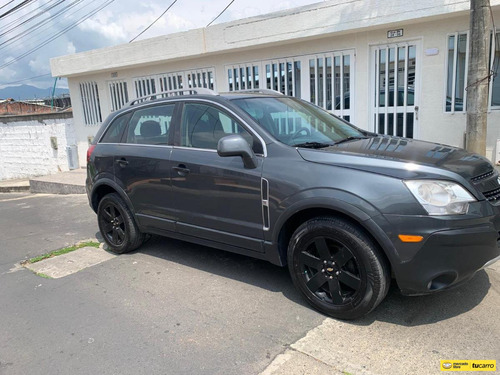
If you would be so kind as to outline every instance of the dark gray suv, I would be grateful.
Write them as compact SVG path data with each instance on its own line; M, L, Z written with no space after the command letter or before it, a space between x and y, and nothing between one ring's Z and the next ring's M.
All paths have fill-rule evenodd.
M269 261L277 265L288 266L294 284L309 302L320 311L337 318L352 319L368 313L385 298L392 277L405 295L418 295L445 289L471 278L475 272L499 258L500 186L498 174L486 158L449 146L375 134L361 130L307 102L275 93L253 92L218 94L198 91L167 93L137 100L107 117L89 149L87 188L90 205L97 214L99 228L110 249L118 253L134 250L142 244L145 234L156 234L193 242Z

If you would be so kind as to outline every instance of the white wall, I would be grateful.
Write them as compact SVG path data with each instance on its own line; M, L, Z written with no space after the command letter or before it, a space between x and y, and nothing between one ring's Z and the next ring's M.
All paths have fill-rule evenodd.
M98 85L103 119L110 113L111 107L107 82L114 79L127 80L130 100L135 97L133 82L134 77L144 76L200 68L214 67L217 91L228 91L226 66L232 64L314 54L325 52L354 49L356 56L354 79L354 123L361 128L373 130L372 103L372 75L371 46L417 41L420 45L418 80L420 87L418 126L415 138L462 147L466 121L465 113L446 113L444 109L446 70L447 38L450 33L467 31L469 27L468 12L459 12L422 21L417 19L373 26L368 30L325 35L306 40L302 39L283 41L272 46L247 48L215 54L201 55L195 58L178 59L127 68L113 69L103 72L72 76L68 78L72 99L81 165L85 165L85 152L88 143L87 138L94 136L100 125L88 126L83 125L83 115L78 82L89 81L96 81ZM491 158L496 141L500 136L500 111L494 110L489 113L488 127L487 156ZM404 28L404 37L387 39L387 30ZM437 47L438 55L426 56L424 50ZM494 10L496 23L500 25L500 10ZM140 44L135 53L141 53ZM302 65L304 70L308 65Z
M69 170L66 146L76 145L76 135L74 129L73 119L70 114L64 114L65 117L43 114L42 115L5 117L0 119L0 180L22 178L51 174ZM54 150L51 145L50 137L56 137L58 149Z

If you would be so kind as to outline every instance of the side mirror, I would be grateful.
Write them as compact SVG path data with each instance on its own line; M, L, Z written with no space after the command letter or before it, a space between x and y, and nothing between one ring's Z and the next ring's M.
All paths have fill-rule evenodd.
M251 148L245 139L241 135L235 134L224 137L219 140L217 149L218 155L222 157L239 156L243 159L244 167L248 169L253 169L257 167L257 160L255 155Z

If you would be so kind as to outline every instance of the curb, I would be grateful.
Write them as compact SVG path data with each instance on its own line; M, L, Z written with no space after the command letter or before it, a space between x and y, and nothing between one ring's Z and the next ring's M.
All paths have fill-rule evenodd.
M0 186L0 193L4 193L21 192L25 192L30 191L30 186L28 185L24 186Z
M50 182L30 179L29 182L30 184L29 189L31 193L38 193L61 194L85 194L86 192L85 186L80 185L68 184L54 182Z

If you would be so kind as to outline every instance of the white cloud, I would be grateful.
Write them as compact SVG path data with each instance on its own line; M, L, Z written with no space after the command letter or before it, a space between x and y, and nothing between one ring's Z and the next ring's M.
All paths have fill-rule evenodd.
M74 42L69 41L67 44L67 47L66 52L69 54L74 54L76 52L76 48L73 43Z
M113 3L59 38L18 62L0 70L0 84L50 72L49 60L53 57L127 42L142 31L164 12L170 1L152 0L145 2L134 0L120 0ZM143 39L206 26L211 21L228 5L228 0L183 0L178 2L146 32L137 39ZM67 14L51 24L11 45L0 48L0 54L4 56L18 56L41 43L44 39L55 34L87 13L96 5L89 2L82 2L81 11L76 12L77 7ZM279 0L275 1L263 0L237 0L231 6L215 23L219 23L313 3L319 0ZM46 2L37 0L12 17L6 17L2 21L6 26L28 11L40 9ZM51 85L51 76L24 83L40 86ZM0 43L31 25L27 23L8 36L0 37Z

